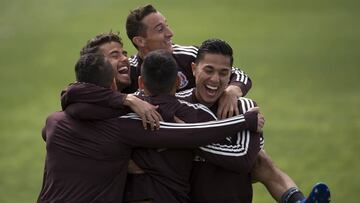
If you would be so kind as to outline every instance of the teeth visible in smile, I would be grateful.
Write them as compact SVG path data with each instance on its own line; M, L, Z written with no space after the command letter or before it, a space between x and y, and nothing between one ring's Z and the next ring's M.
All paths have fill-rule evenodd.
M206 85L206 87L212 90L217 90L218 88L219 87L209 86L211 85Z
M123 72L127 72L128 68L127 66L123 66L123 67L118 68L118 72L120 73Z

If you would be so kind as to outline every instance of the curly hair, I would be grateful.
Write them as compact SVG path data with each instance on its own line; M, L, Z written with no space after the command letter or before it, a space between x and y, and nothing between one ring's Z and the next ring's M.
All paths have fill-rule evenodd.
M123 46L122 38L119 36L119 32L114 32L110 31L109 33L102 33L97 35L93 38L87 41L87 44L81 49L80 54L81 55L83 55L87 53L96 53L101 45L106 44L104 43L116 42Z

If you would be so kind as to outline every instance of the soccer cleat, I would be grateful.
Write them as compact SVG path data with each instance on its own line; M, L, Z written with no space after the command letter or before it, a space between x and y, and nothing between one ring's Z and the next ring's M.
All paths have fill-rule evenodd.
M318 183L314 185L308 197L300 202L301 203L329 203L330 201L330 191L328 187L325 183Z

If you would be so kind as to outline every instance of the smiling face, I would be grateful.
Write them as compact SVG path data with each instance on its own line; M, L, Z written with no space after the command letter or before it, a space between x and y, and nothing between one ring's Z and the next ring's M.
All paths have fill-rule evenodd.
M130 85L131 82L129 74L129 64L127 56L127 52L123 50L123 48L120 43L114 41L110 41L112 42L105 43L100 46L100 49L107 59L111 64L115 72L115 77L119 90L120 90Z
M165 18L161 13L157 12L153 12L146 16L142 21L146 28L146 36L142 37L143 41L143 42L139 47L139 51L141 51L143 56L144 56L148 53L154 50L163 49L168 50L166 51L172 52L172 41L173 33L169 26L168 25Z
M199 102L209 107L211 107L220 97L229 83L231 71L231 62L230 57L225 55L219 54L206 53L202 59L196 64L192 63L193 73L195 77L196 85L195 95Z

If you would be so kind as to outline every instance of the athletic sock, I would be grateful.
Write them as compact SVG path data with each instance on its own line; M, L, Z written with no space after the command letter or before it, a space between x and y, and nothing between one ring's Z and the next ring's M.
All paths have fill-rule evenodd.
M306 198L304 197L303 193L298 189L299 188L293 187L291 188L285 192L284 193L281 198L281 203L297 203Z

